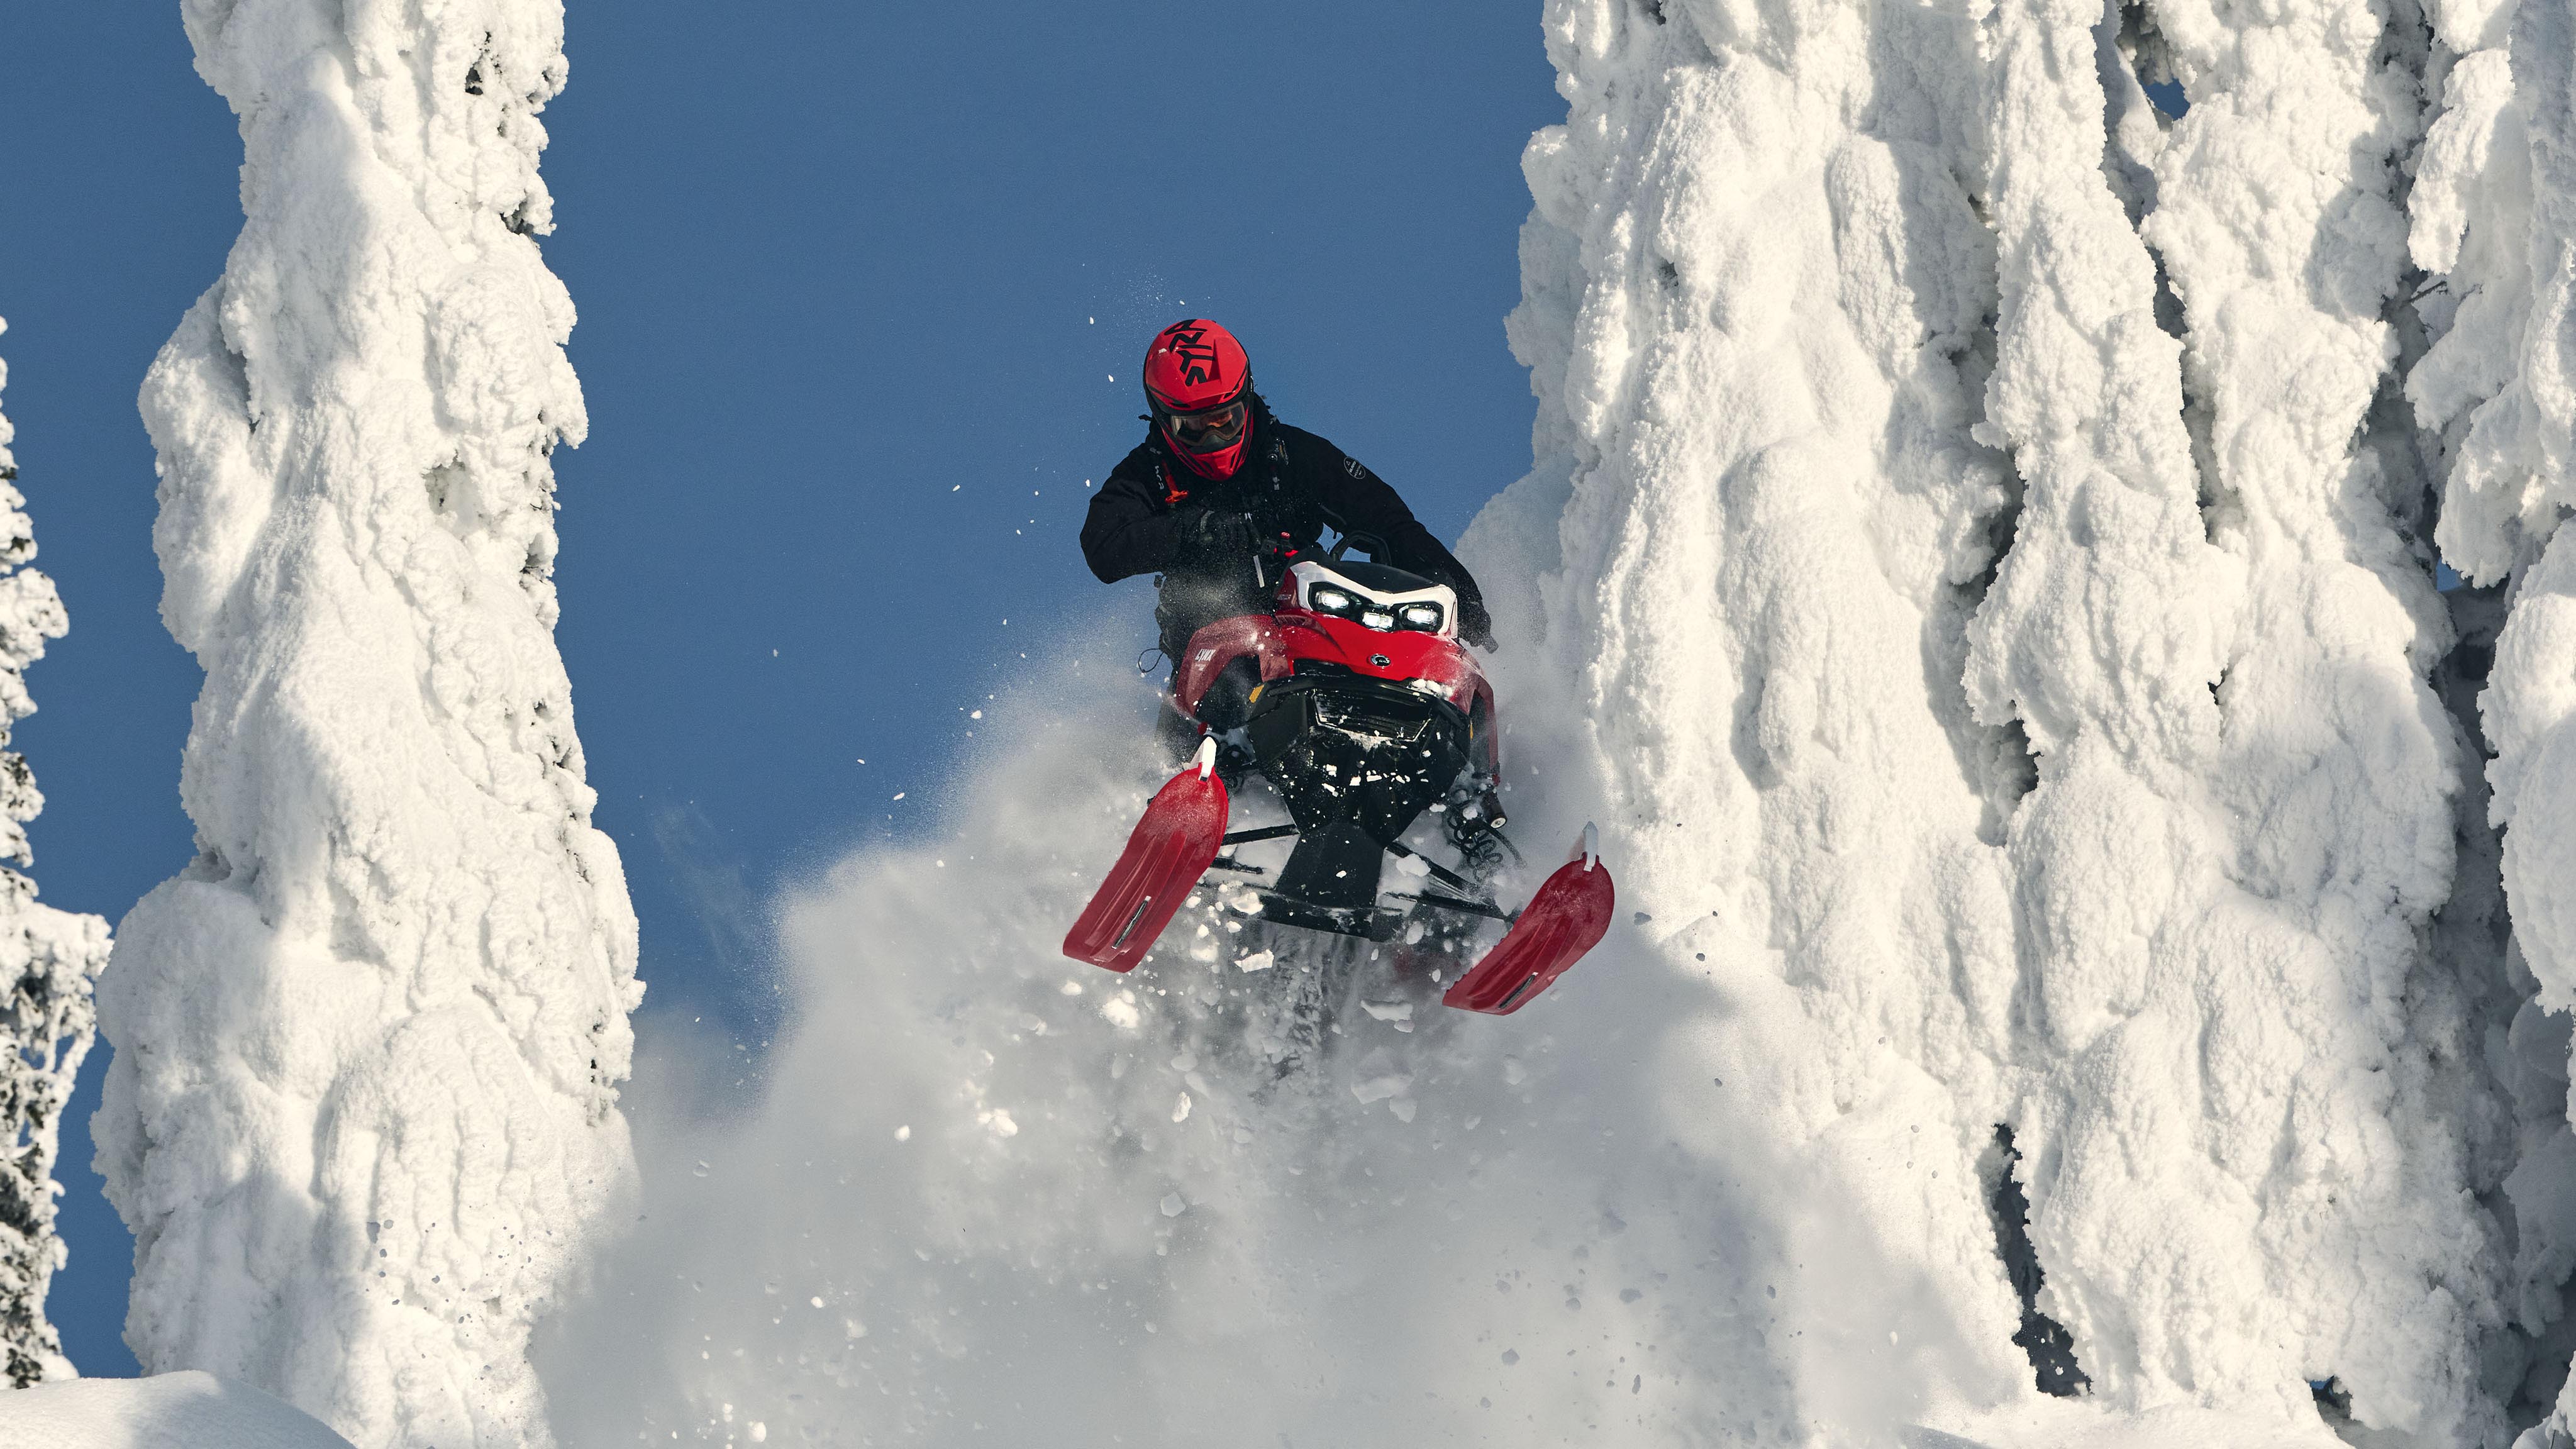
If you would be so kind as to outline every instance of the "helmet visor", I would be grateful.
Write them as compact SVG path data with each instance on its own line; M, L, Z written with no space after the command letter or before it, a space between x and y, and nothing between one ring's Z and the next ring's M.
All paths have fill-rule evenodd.
M1185 452L1196 454L1212 453L1235 446L1243 438L1249 419L1248 404L1239 399L1211 409L1187 413L1166 411L1162 413L1163 426L1172 443Z

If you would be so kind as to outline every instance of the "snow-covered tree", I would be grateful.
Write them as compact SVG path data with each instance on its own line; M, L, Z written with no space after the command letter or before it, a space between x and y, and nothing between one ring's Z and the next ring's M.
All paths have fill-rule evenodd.
M2431 111L2410 204L2410 259L2427 275L2418 304L2430 343L2406 377L2406 392L2440 469L2440 552L2471 583L2491 587L2505 607L2480 703L2490 823L2502 830L2501 879L2508 907L2514 985L2530 997L2507 1037L2522 1121L2522 1160L2502 1185L2516 1212L2508 1304L2522 1330L2564 1344L2571 1269L2576 1269L2576 1136L2569 1131L2565 1013L2576 1008L2576 533L2561 526L2576 502L2576 8L2561 0L2427 5L2432 41L2424 95ZM2576 1397L2562 1390L2548 1431L2559 1444L2576 1425ZM2568 1366L2553 1362L2533 1376L2541 1388Z
M2043 1280L2030 1307L2061 1322L2099 1408L2146 1414L2217 1409L2242 1429L2317 1431L2309 1384L2339 1381L2356 1418L2442 1442L2494 1442L2506 1420L2479 1377L2519 1350L2498 1336L2496 1223L2474 1195L2495 1185L2495 1084L2478 1067L2491 965L2437 952L2433 917L2449 896L2466 752L2429 679L2453 640L2418 519L2424 484L2394 392L2406 273L2406 169L2426 55L2411 6L2298 0L2262 7L2006 0L1960 8L1681 0L1552 0L1545 25L1571 115L1526 155L1535 200L1513 337L1539 392L1538 471L1490 509L1466 542L1470 564L1539 586L1498 606L1547 649L1518 692L1571 678L1627 887L1654 918L1705 922L1673 938L1675 967L1710 978L1708 1016L1688 1032L1715 1077L1775 1085L1764 1151L1845 1185L1881 1278L1925 1283L1935 1323L1802 1284L1806 1334L1957 1339L1918 1391L1993 1403L2012 1373L1992 1356L2016 1324L1991 1234L1957 1186L1999 1124L2012 1128ZM1938 1144L1947 1186L1889 1172L1888 1143ZM1780 1409L1849 1390L1813 1361L1786 1375ZM2181 120L2149 107L2140 76L2187 87Z
M0 859L22 869L0 868L0 981L7 985L0 1009L0 1151L0 1349L11 1386L73 1375L44 1307L50 1279L66 1255L54 1228L58 1187L53 1178L61 1114L94 1035L93 984L109 953L107 925L101 917L65 912L38 902L35 884L22 872L34 860L24 827L44 805L24 756L7 749L9 726L35 710L24 682L24 670L44 654L45 640L64 636L68 621L52 580L29 565L37 551L9 446L15 430L0 416Z
M148 1369L204 1368L275 1392L365 1445L541 1445L548 1437L527 1339L631 1157L614 1090L629 1068L636 929L615 848L599 831L556 646L552 450L583 435L583 401L563 350L575 313L533 239L551 228L537 113L566 80L558 0L189 0L181 7L200 71L240 117L244 228L220 280L192 309L149 372L140 403L159 454L164 621L207 672L183 763L182 796L198 830L198 858L128 915L101 994L102 1024L118 1050L96 1129L110 1194L138 1238L127 1337Z

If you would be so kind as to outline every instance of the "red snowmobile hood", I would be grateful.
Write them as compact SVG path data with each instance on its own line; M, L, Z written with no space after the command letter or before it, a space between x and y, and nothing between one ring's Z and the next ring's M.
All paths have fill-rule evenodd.
M1186 648L1175 686L1176 699L1186 711L1195 712L1202 697L1227 665L1245 655L1257 658L1263 683L1289 677L1300 662L1315 661L1346 667L1358 675L1400 682L1421 681L1463 709L1480 695L1490 698L1490 689L1468 650L1454 639L1427 632L1370 630L1359 623L1284 607L1273 614L1240 616L1217 621L1197 631Z

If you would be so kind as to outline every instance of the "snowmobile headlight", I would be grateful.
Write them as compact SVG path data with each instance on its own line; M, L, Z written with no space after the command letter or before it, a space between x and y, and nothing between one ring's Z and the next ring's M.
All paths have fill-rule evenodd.
M1381 608L1366 610L1359 619L1367 628L1378 630L1389 630L1395 626L1395 617L1392 612Z
M1319 585L1310 592L1310 604L1316 611L1336 616L1349 616L1355 611L1356 601L1349 594L1337 589Z
M1416 602L1403 605L1398 612L1403 627L1408 630L1430 632L1439 630L1443 621L1443 611L1440 605L1427 602Z

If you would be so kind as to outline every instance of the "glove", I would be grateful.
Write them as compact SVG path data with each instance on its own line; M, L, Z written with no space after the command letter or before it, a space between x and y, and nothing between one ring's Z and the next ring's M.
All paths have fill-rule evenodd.
M1459 635L1469 644L1492 652L1495 648L1489 612L1479 598L1470 596L1460 599Z
M1205 556L1246 556L1254 551L1257 539L1253 523L1240 513L1225 513L1205 508L1183 510L1178 520L1181 541L1186 551Z
M1295 547L1291 539L1296 517L1290 511L1257 501L1244 517L1255 547L1267 556L1276 557L1289 552Z

